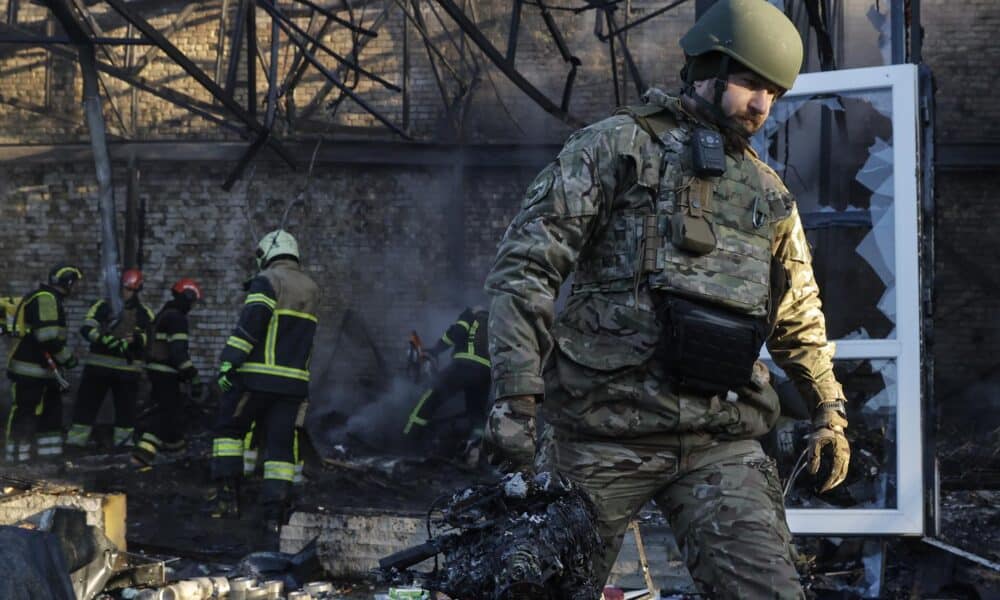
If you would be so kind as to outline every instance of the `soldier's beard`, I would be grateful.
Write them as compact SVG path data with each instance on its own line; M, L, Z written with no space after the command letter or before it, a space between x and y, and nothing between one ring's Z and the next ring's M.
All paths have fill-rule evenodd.
M762 128L766 120L766 116L759 113L752 113L746 112L739 115L733 115L729 117L727 125L736 132L746 138L751 137Z

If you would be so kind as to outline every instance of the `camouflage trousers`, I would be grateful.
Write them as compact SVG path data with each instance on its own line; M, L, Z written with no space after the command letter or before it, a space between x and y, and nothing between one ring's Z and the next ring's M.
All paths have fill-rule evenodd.
M652 440L614 440L572 437L559 430L548 430L543 451L549 464L589 493L598 512L598 531L606 544L597 569L600 581L606 579L616 559L627 526L645 504L653 499L669 522L697 586L708 598L770 599L805 598L793 563L790 540L776 468L755 440L720 441L707 434L660 435Z

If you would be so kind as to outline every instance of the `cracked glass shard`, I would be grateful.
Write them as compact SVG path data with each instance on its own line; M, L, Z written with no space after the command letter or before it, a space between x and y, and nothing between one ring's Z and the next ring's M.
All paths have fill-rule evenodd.
M826 309L828 334L834 340L862 328L874 339L892 339L896 329L895 261L894 172L891 113L892 93L886 88L859 92L783 98L776 104L763 128L752 140L755 150L781 176L796 199L809 242L813 249L813 266Z

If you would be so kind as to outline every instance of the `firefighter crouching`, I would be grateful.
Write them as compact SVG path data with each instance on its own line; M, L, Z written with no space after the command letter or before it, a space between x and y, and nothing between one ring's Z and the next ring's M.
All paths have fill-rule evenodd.
M188 314L196 302L203 298L203 292L197 282L189 278L182 278L171 287L172 299L167 302L155 317L151 328L152 334L146 354L146 367L151 386L151 405L140 436L133 452L132 462L135 467L148 468L161 450L178 450L184 447L182 384L188 384L190 393L193 398L201 397L203 386L189 353L189 331Z
M114 315L109 301L101 298L91 306L80 330L81 334L90 344L90 354L84 361L84 368L73 413L72 425L66 437L67 445L81 447L88 445L97 415L109 390L113 396L115 415L113 442L116 447L131 442L135 425L135 416L140 377L143 369L144 348L147 342L147 332L154 318L153 312L139 300L139 293L143 285L143 275L139 269L128 269L121 276L121 291L124 307L121 315Z
M431 434L431 420L442 405L451 397L460 392L464 394L466 410L473 427L465 452L478 456L477 448L481 439L488 409L491 377L487 342L488 336L488 312L484 307L478 306L465 309L431 349L426 352L435 358L448 348L452 348L452 361L436 374L430 386L418 399L404 427L404 435L425 439Z
M15 333L19 337L8 359L7 374L12 383L11 388L12 401L6 428L6 456L8 461L25 461L31 458L33 444L37 458L48 458L61 455L63 450L61 393L69 387L59 369L73 369L78 361L67 344L66 314L63 303L83 276L79 269L70 265L58 265L49 272L48 281L23 299L16 312Z
M209 506L213 517L238 517L239 482L243 472L244 438L254 420L265 432L261 445L264 460L262 489L259 498L260 518L272 525L282 519L295 473L295 429L301 423L310 382L309 363L317 322L318 286L300 267L298 246L294 237L286 231L276 230L265 235L257 246L256 257L260 273L251 280L237 325L222 351L218 383L223 394L215 424L211 465L213 478L217 481L217 491Z

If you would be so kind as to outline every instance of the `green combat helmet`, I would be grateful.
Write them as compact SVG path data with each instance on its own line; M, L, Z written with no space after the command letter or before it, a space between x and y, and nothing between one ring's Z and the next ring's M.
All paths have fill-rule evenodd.
M736 61L786 91L792 87L801 67L803 58L803 46L800 34L793 23L778 9L765 0L720 0L713 5L680 40L680 44L688 59L714 52L718 52ZM724 67L721 75L726 75Z
M257 263L259 268L265 268L270 261L280 256L290 256L299 259L299 251L297 241L291 234L284 230L278 229L263 236L258 245L256 252Z

